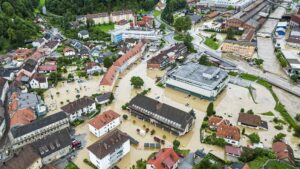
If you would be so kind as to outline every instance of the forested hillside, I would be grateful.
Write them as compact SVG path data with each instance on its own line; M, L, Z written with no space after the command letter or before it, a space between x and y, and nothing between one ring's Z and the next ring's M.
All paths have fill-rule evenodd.
M12 49L24 45L24 41L33 37L37 35L38 29L33 23L34 13L34 9L39 5L39 0L0 0L0 37L0 52L5 52L9 49Z
M180 9L181 9L185 8L187 4L186 1L187 0L166 0L166 6L161 15L161 18L169 24L173 24L174 20L173 15L174 12Z
M157 4L159 0L48 0L50 1L46 1L46 4L47 10L55 14L59 15L63 15L67 12L69 12L75 15L100 12L107 12L121 10L125 10L130 9L135 11L139 10L143 10L147 11L153 9L153 7Z

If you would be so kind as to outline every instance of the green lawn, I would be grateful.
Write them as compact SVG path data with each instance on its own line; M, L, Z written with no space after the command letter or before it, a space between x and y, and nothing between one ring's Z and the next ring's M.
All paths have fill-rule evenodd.
M216 50L220 47L219 46L218 42L215 41L211 38L206 38L204 44L212 49Z
M268 159L267 157L259 157L254 160L248 163L250 168L253 169L261 169L261 168L263 165Z
M155 18L156 17L157 17L161 15L161 11L156 10L155 9L153 14Z
M294 169L296 168L292 166L286 163L286 162L274 160L269 160L271 161L268 161L264 167L264 169Z
M106 33L109 32L109 31L114 29L114 24L101 24L103 25L99 25L95 26L95 28L100 30Z
M66 169L78 169L80 168L73 163L71 162L69 163L68 164L65 168Z

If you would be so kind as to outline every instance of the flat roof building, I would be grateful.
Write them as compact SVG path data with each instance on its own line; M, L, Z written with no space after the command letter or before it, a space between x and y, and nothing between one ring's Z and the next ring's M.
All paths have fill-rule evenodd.
M191 62L190 62L186 64L178 67L167 73L167 75L165 78L165 82L168 87L194 95L203 98L210 100L214 100L221 91L227 86L229 79L227 72L216 67L210 67Z

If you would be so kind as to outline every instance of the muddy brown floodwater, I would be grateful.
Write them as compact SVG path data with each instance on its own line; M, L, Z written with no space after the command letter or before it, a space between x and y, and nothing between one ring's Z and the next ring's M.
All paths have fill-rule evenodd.
M162 138L165 134L166 138L166 143L163 147L171 147L174 139L178 139L181 143L181 148L194 151L198 149L204 148L206 152L210 152L223 159L224 159L224 149L214 146L200 143L200 129L205 113L209 101L190 96L189 98L187 94L170 89L158 87L155 83L156 77L161 77L166 72L157 70L147 70L145 60L134 65L118 79L117 86L114 91L115 101L110 105L102 108L102 111L111 109L122 115L125 114L129 115L128 120L122 122L119 129L127 133L141 143L137 146L131 146L131 150L117 165L122 169L128 169L140 159L147 159L149 155L158 150L145 150L143 147L144 143L154 143L153 137L156 136ZM153 98L182 110L189 110L194 109L196 116L196 122L191 132L181 137L177 137L151 124L130 116L128 112L121 109L121 107L137 94L143 90L150 88L152 90L146 95ZM280 117L279 113L274 111L275 102L268 90L261 86L256 84L251 85L255 88L255 103L253 100L247 88L229 84L227 88L218 97L214 103L217 114L229 119L233 124L237 124L238 114L241 108L247 110L251 109L258 114L269 111L272 111L276 116ZM80 134L84 137L86 142L84 147L78 154L74 161L80 168L89 168L82 160L89 157L86 147L93 143L98 139L88 131L87 121L76 128L76 134ZM263 119L269 122L269 131L264 131L260 130L246 129L246 133L257 132L260 136L262 141L266 147L271 147L272 139L279 131L274 128L274 124L270 122L273 118L272 116L262 116ZM81 95L90 95L99 92L98 85L100 77L85 81L84 85L88 86L89 90L83 90ZM140 76L144 81L144 85L143 89L137 90L133 89L130 84L130 80L132 76ZM293 137L291 132L287 132L287 127L285 126L284 130L280 131L287 134L287 141L295 149L300 140ZM60 93L68 89L73 90L78 87L76 84L72 85L63 85L57 89L53 89L48 92L54 94L59 89ZM67 99L75 99L76 95L66 93L56 97L54 102L58 103ZM155 130L154 136L147 134L144 136L139 135L136 131L137 128L143 129L144 127ZM248 138L242 137L241 141L243 145L249 144ZM295 155L299 157L299 152L295 151Z

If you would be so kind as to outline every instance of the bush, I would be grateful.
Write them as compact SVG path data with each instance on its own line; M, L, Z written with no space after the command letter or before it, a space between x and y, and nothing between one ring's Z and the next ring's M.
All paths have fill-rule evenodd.
M208 117L216 114L215 109L214 111L214 106L213 102L210 102L210 103L207 108L207 112L206 110L207 114Z
M83 121L85 120L79 119L74 120L72 123L71 121L71 125L75 127L85 122Z
M241 161L245 163L248 162L252 161L257 158L260 157L266 157L270 159L274 159L276 158L275 154L271 151L265 149L259 148L252 149L247 147L244 147L241 155L239 159Z
M226 143L227 144L225 140L222 138L218 138L212 135L210 136L208 136L202 141L207 144L216 145L220 147L225 147Z
M281 124L279 124L273 127L278 130L282 130L283 129L283 125Z
M179 141L175 139L173 142L173 148L176 152L178 150L180 145L180 141Z
M300 122L300 114L298 114L295 116L295 120L299 122Z
M257 133L253 133L249 135L248 138L250 139L251 143L259 143L260 142L260 138L258 134Z
M123 117L124 120L127 120L128 119L128 115L124 114Z
M129 103L124 103L126 104L122 105L122 110L127 110L129 105Z
M284 137L285 139L286 135L287 134L282 133L278 133L280 134L275 135L273 141L274 142L282 141Z
M130 81L132 86L137 89L141 88L144 84L144 82L142 78L138 76L133 76Z

